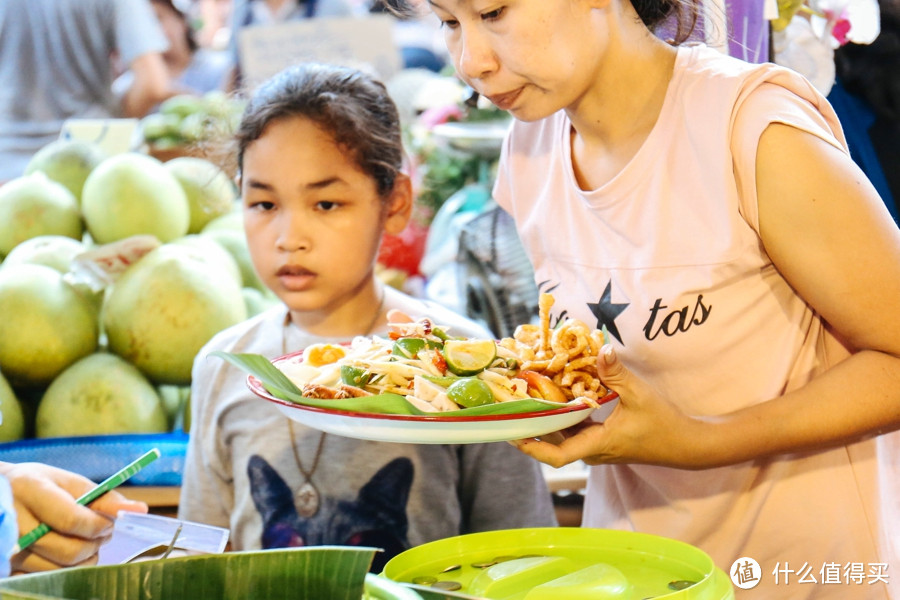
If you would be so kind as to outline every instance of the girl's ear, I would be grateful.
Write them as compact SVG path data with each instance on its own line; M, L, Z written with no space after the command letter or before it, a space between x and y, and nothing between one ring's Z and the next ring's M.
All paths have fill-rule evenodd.
M401 173L396 176L393 190L387 204L385 216L385 232L392 235L396 235L403 231L410 219L413 206L413 195L411 179L408 175Z

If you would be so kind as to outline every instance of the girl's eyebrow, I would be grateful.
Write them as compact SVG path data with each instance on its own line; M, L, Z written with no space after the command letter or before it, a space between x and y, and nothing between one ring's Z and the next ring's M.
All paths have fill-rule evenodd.
M322 180L309 183L304 186L307 189L323 189L332 185L343 184L347 183L343 179L337 176L333 176Z
M308 183L303 186L305 189L314 190L323 189L333 185L345 184L346 182L341 178L337 176L333 176L321 180ZM251 178L250 178L247 183L248 188L270 191L274 189L271 184Z
M269 191L274 188L269 184L252 178L248 178L246 183L247 187L255 189L259 189Z

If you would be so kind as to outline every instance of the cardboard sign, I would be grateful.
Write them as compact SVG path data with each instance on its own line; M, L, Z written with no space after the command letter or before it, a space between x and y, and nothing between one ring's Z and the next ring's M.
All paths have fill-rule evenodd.
M140 138L139 125L139 120L134 118L119 118L117 119L69 119L64 122L60 135L60 139L73 139L98 144L109 156L130 151L135 148Z
M243 76L247 86L253 87L291 65L309 61L337 64L372 71L383 80L389 80L401 67L401 56L393 38L394 17L387 15L372 15L365 17L333 18L320 17L277 24L245 27L238 32L238 46Z

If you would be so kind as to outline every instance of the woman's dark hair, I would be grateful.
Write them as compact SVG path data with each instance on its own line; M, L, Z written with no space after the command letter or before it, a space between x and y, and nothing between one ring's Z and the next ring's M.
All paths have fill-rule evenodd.
M369 75L353 68L314 63L305 63L287 68L265 82L253 92L243 113L235 138L238 168L242 167L244 152L250 143L260 138L268 125L277 120L293 117L307 118L332 136L338 146L350 153L359 168L374 179L379 196L385 198L393 190L395 181L403 166L403 146L398 110L383 84Z
M701 0L630 0L633 6L641 20L652 32L664 25L674 27L672 41L676 45L682 43L689 39L697 24L700 12L699 5ZM399 16L407 17L416 15L416 8L410 0L379 0L388 10Z

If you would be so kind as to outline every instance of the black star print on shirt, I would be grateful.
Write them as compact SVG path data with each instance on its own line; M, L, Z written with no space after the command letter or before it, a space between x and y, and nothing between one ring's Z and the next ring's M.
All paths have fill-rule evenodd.
M596 328L601 329L605 325L608 332L616 338L621 343L623 343L615 323L615 318L629 306L629 304L616 304L611 301L611 279L605 288L599 303L588 303L588 307L597 318L597 323Z

